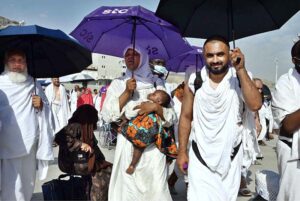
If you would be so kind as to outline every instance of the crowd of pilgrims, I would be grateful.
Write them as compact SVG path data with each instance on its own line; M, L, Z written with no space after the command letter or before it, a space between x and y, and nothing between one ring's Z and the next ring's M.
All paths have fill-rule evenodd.
M257 179L263 178L265 186L256 186L257 194L260 199L275 200L294 200L299 196L296 192L297 165L290 162L298 159L296 138L299 134L299 123L300 43L296 42L292 49L292 60L295 66L279 80L273 94L261 79L257 78L245 68L245 57L239 48L229 51L229 43L223 37L215 36L206 40L203 49L206 66L198 73L185 74L185 80L172 90L166 90L165 85L166 68L163 59L149 60L147 53L138 46L128 46L124 51L124 58L127 68L125 75L98 89L92 90L86 86L75 85L70 92L59 82L59 78L52 78L52 83L43 89L39 84L34 85L34 80L27 72L26 56L21 50L12 50L5 55L5 71L1 74L0 83L1 100L0 107L1 134L0 139L0 200L30 200L33 194L37 166L39 179L46 179L49 161L53 160L53 148L59 146L59 167L61 171L78 175L82 174L89 182L86 188L87 200L108 200L112 201L131 200L169 201L177 192L175 186L178 179L183 179L186 185L188 200L232 201L237 199L238 193L242 196L252 196L253 192L247 187L250 166L260 164L264 157L259 146L266 146L266 140L273 140L276 133L282 132L279 137L277 148L279 174L270 171L258 172ZM94 131L108 124L116 138L113 164L108 162L100 149ZM69 167L68 161L63 154L64 150L71 152L80 151L88 154L88 160L92 165L88 164L84 172L79 163L72 161L72 167ZM271 180L258 174L273 175ZM295 113L296 117L291 120L286 117ZM296 172L295 178L286 170ZM37 89L34 95L33 88Z

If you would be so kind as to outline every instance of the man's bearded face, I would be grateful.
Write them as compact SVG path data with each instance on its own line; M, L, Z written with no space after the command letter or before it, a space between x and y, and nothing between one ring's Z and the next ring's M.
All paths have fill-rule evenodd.
M227 72L229 59L229 50L228 46L224 43L220 41L211 41L207 43L204 48L204 55L206 63L206 67L207 67L210 73L215 74L222 74L226 72Z
M9 78L12 82L19 83L26 81L27 77L28 77L27 68L26 58L22 55L18 54L12 54L14 55L10 55L10 56L7 60L5 66L5 73L7 73L9 77Z

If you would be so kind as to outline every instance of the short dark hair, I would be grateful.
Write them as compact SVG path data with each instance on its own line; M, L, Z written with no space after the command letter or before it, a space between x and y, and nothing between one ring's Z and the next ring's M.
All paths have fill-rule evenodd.
M298 40L293 46L291 50L291 55L292 57L296 57L300 58L300 40Z
M229 47L227 48L230 48L229 43L229 41L224 37L220 35L214 35L206 39L206 41L204 43L203 48L208 42L213 41L218 41L222 42L227 46Z
M156 92L160 93L162 96L162 101L161 106L166 107L168 107L171 101L171 98L168 93L162 90L156 90Z

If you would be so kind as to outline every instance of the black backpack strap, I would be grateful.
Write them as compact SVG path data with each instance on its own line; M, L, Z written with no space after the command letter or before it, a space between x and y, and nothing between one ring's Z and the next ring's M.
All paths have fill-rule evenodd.
M195 94L196 92L200 87L201 89L201 87L203 83L203 81L201 75L201 70L200 72L196 72L196 77L194 81Z
M238 76L236 74L236 76L238 80L238 86L241 88L240 80Z

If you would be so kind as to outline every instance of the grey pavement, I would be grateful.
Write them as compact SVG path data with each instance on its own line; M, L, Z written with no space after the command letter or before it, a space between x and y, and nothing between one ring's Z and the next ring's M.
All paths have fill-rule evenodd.
M275 150L275 147L277 139L275 139L270 141L266 141L267 146L260 146L261 149L264 156L263 160L259 160L260 165L252 165L249 172L248 187L253 193L253 197L243 197L239 196L237 201L245 201L252 200L255 196L255 171L266 169L271 170L278 172L277 167L277 162ZM42 181L36 180L36 183L33 198L32 196L32 201L38 201L43 200L41 185L45 182L55 179L61 174L63 174L59 169L57 163L58 147L54 148L55 156L55 160L50 164L48 175L46 179ZM173 201L186 201L186 192L185 185L182 179L179 179L175 186L175 187L179 195L173 196ZM111 149L100 147L103 153L108 161L113 162L114 154L114 148ZM98 132L95 132L95 133L98 138Z

